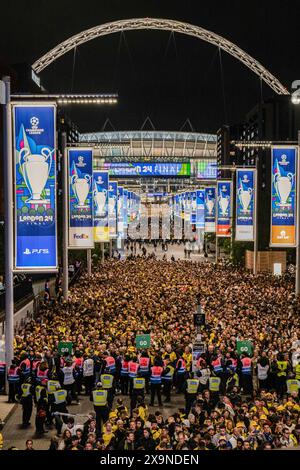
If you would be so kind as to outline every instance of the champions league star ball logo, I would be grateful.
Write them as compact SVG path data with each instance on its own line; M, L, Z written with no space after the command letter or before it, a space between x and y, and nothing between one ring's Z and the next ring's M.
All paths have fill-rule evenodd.
M39 129L38 128L39 122L39 118L38 118L34 116L32 118L31 116L30 123L33 130Z

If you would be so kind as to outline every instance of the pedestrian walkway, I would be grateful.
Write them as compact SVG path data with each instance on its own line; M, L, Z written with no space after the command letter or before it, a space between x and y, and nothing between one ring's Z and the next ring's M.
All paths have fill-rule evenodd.
M8 419L16 406L15 404L8 403L7 400L7 396L5 395L0 395L0 421L7 422Z

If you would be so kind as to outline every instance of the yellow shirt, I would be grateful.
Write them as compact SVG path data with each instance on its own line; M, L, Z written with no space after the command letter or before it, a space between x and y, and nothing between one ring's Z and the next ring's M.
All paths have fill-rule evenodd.
M102 434L102 438L104 441L105 446L108 446L110 442L114 436L113 432L109 432L111 433L104 433Z

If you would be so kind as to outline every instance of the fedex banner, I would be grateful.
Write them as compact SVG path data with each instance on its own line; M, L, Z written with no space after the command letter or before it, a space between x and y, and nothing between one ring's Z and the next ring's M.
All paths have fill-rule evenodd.
M93 171L93 188L94 210L94 242L109 242L108 210L108 189L109 181L108 172L102 171Z
M218 197L217 202L217 220L216 235L219 237L231 237L231 219L232 203L231 199L232 195L232 181L223 181L221 180L217 182L217 193Z
M56 142L56 106L50 103L44 104L23 104L13 105L14 161L15 183L15 243L14 264L15 270L32 271L57 271L57 235L56 212L56 156L55 152Z
M255 170L249 169L237 169L236 174L236 232L235 237L236 241L254 241L254 225L255 191L254 183L255 177Z
M205 203L205 194L204 190L197 190L196 193L197 208L196 211L196 228L202 229L203 230L205 226L205 206L204 201Z
M216 189L213 185L212 187L207 187L205 190L205 232L208 233L215 233L216 229L215 227L216 209Z
M297 170L297 147L287 146L273 146L271 150L272 177L271 188L271 235L270 246L281 247L295 247L297 242L296 229L296 192Z
M108 202L108 208L109 230L109 234L110 238L117 238L118 234L117 224L118 202L118 183L113 181L109 181Z
M68 148L68 155L69 183L69 248L74 249L89 249L94 248L93 219L93 208L94 204L93 197L93 154L92 149L72 148Z

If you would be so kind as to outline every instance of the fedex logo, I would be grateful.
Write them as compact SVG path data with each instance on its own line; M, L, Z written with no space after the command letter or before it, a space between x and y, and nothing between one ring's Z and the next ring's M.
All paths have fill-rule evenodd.
M89 238L87 234L74 234L74 239L87 239Z

